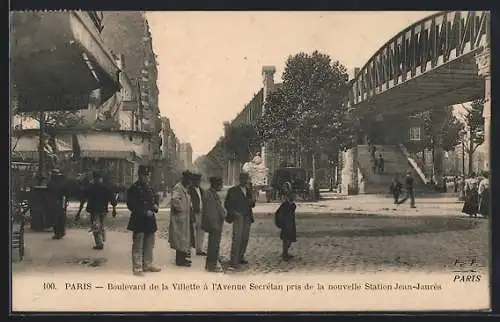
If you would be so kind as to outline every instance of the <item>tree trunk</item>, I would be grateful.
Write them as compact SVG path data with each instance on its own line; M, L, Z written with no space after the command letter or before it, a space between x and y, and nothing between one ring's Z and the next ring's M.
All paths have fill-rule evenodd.
M316 155L313 151L312 156L312 176L315 183L316 181Z
M45 158L44 147L45 123L45 114L42 110L39 113L39 141L38 154L39 158L38 175L40 181L45 175Z
M474 143L472 137L470 137L469 147L468 152L468 175L470 175L473 171L473 163L474 147Z

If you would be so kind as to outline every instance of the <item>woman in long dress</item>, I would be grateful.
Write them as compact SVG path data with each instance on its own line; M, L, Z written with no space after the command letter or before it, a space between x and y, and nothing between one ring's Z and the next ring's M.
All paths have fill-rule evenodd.
M465 198L464 205L462 211L463 213L467 214L471 217L476 217L479 209L478 185L475 173L472 173L469 178L465 182Z
M479 212L482 216L487 217L489 216L490 190L489 192L489 174L486 170L484 173L483 171L483 177L479 184L478 188L479 204Z

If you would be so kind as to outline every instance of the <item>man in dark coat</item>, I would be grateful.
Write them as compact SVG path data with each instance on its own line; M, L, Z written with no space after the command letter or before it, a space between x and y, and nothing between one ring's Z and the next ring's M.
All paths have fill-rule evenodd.
M219 177L210 177L210 188L204 192L203 197L202 224L202 229L208 233L208 244L205 270L212 272L218 272L222 271L221 267L217 265L219 260L219 252L223 226L225 218L225 212L218 193L223 188L223 180Z
M248 244L251 225L253 221L253 213L252 208L255 207L255 202L253 199L252 192L249 188L250 184L249 175L246 173L241 173L239 178L240 184L232 187L228 190L224 205L227 212L227 221L233 224L231 254L230 266L229 269L235 269L241 264L246 264L248 263L244 257Z
M104 246L105 236L104 223L104 219L108 212L108 207L111 202L113 209L113 217L116 217L116 208L117 202L113 191L103 183L103 178L102 174L98 172L94 172L93 177L93 183L89 185L85 191L84 191L82 200L86 201L87 203L86 211L90 214L91 229L94 235L95 245L93 249L101 250Z
M158 201L155 194L149 182L150 169L145 166L140 166L138 172L139 180L130 186L127 192L127 206L131 213L127 229L133 231L132 256L133 271L134 275L142 276L144 272L158 272L162 270L153 265L153 251L155 240L155 233L157 230L156 215L158 211Z
M200 256L206 256L207 254L203 249L205 234L205 232L202 228L202 211L204 206L203 203L203 197L204 191L200 187L201 179L201 175L196 173L192 173L191 177L191 185L189 189L189 193L191 198L192 205L191 218L191 222L193 226L194 240L195 242L196 254Z
M410 170L408 170L405 177L404 182L404 183L406 194L404 198L398 202L398 204L402 204L402 203L406 202L407 199L410 199L410 204L411 208L416 208L415 204L414 185L414 179L412 175Z
M49 181L47 185L51 198L50 208L54 215L54 226L53 224L54 234L53 239L57 240L61 239L65 236L66 214L68 191L68 186L65 178L62 174L59 169L53 169L51 172L51 176Z
M75 221L79 221L81 214L81 212L84 208L86 202L86 198L85 195L87 190L88 192L89 187L92 183L92 181L88 176L87 174L82 174L77 178L78 199L80 203L79 208L75 217Z

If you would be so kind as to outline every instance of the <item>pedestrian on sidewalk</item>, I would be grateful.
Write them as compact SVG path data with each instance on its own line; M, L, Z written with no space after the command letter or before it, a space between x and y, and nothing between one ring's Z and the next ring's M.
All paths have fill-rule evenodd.
M489 173L488 171L484 171L482 175L483 177L480 182L478 187L479 205L479 212L482 216L487 217L489 217L490 192L489 187Z
M52 211L54 215L54 223L53 227L54 235L52 239L58 240L63 238L66 234L65 230L66 222L66 212L69 192L68 189L68 185L66 179L59 169L56 168L51 171L51 175L47 186L49 193L50 197L49 206L50 211Z
M199 256L205 256L208 254L202 249L204 248L205 232L202 228L202 219L203 201L203 197L204 191L200 187L202 175L197 173L192 173L192 177L191 180L192 184L189 189L189 192L192 202L191 223L193 226L194 237L196 253Z
M93 183L88 186L85 192L83 192L82 199L87 202L86 210L90 215L90 229L93 233L95 244L93 249L102 250L104 246L105 238L104 219L108 212L109 203L113 208L112 213L113 217L116 217L116 209L117 201L113 191L104 184L102 174L97 171L93 173Z
M78 192L77 190L77 196L79 203L79 208L76 215L74 219L75 221L79 221L81 214L81 213L84 208L86 201L85 194L89 187L92 183L92 181L88 176L87 174L81 174L78 176L77 183Z
M465 180L465 197L464 204L461 212L467 214L471 217L476 217L479 210L479 204L478 187L479 183L474 172L469 175L469 178Z
M171 248L175 250L176 254L175 259L175 264L178 266L191 267L191 262L188 258L191 248L195 246L193 226L191 220L192 201L189 192L192 177L190 171L184 171L180 182L173 187L171 201L171 209L169 231L168 241Z
M292 191L291 186L285 192L286 198L276 211L275 216L275 222L277 226L281 229L280 236L281 241L282 239L282 258L284 261L288 261L294 257L289 254L289 249L292 243L296 241L296 230L295 215L296 205L294 201L295 197Z
M255 202L252 197L252 192L249 188L249 183L250 179L248 173L242 172L239 177L239 184L230 188L227 193L224 205L227 212L226 221L233 224L232 235L231 256L229 269L236 269L242 264L248 264L248 261L244 257L248 244L251 225L254 221L252 208L255 207Z
M393 196L394 200L394 204L398 204L399 197L401 194L403 185L402 184L399 179L399 176L397 172L394 177L390 187L390 191Z
M222 178L218 177L212 177L209 179L210 183L210 188L204 192L203 197L202 224L203 230L208 233L208 248L205 269L210 272L221 272L222 270L221 265L219 265L220 244L221 240L223 226L225 218L225 212L218 193L222 190L223 184Z
M414 179L412 175L411 170L407 170L404 182L405 190L406 194L404 198L398 202L398 204L402 204L402 203L406 202L406 200L410 199L410 207L412 208L416 208L415 204L414 185Z
M155 235L157 228L156 215L158 211L158 205L156 195L149 182L150 171L149 167L141 165L138 170L139 179L127 190L127 206L131 213L127 229L133 232L132 239L132 265L134 275L141 276L146 272L159 272L161 269L153 265L153 250L155 242Z

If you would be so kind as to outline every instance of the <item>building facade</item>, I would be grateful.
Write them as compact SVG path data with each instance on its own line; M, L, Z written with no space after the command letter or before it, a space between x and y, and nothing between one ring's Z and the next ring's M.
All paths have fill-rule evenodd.
M261 117L264 112L264 103L268 94L280 88L281 84L274 83L274 75L277 69L273 66L264 66L262 69L263 85L232 121L223 123L225 137L229 127L246 124L253 125ZM203 160L206 164L205 168L217 175L222 175L224 179L224 184L228 185L232 185L236 183L243 164L243 163L251 160L242 161L236 159L234 155L229 155L224 150L221 138L209 152ZM270 175L278 165L279 161L279 156L275 151L271 145L264 145L260 151L251 151L255 153L260 152L266 166Z
M188 143L180 143L179 153L180 157L180 161L182 169L187 170L193 170L193 163L192 154L193 152L191 144L187 142Z
M160 136L162 129L158 104L157 69L156 57L153 51L151 35L147 21L143 12L104 12L99 18L99 36L109 56L120 72L116 73L120 86L115 87L115 91L111 93L100 88L90 92L88 104L83 108L75 108L81 120L76 127L72 125L70 135L67 128L55 128L51 131L53 150L65 149L60 142L64 142L72 148L71 158L67 158L62 166L70 177L79 172L87 172L97 169L107 172L112 180L124 189L136 179L139 164L146 164L152 166L153 171L160 169L158 165L162 157L162 141ZM22 158L35 161L38 147L36 140L40 141L38 131L32 131L37 125L25 126L31 121L21 118L14 118L16 131L13 135L13 153ZM159 182L154 180L153 185L158 189ZM153 174L152 179L158 179L159 175Z

